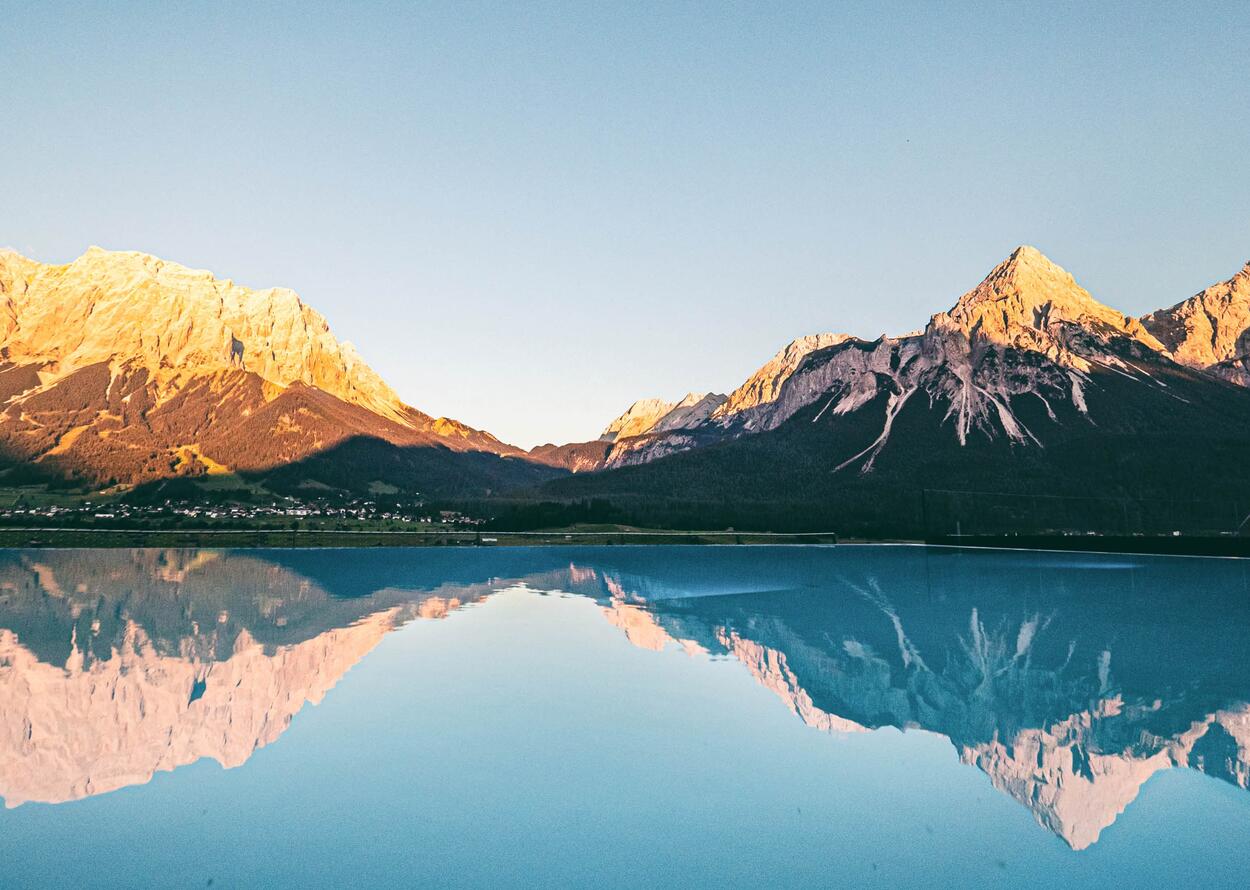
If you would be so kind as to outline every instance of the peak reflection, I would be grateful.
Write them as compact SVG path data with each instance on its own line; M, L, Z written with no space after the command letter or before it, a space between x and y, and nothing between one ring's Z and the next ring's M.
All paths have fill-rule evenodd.
M182 551L0 551L0 794L9 808L28 801L63 802L148 782L154 774L209 757L228 769L242 764L258 749L276 740L306 703L318 703L335 683L389 632L410 618L439 618L478 594L470 587L449 598L433 592L382 590L367 598L342 598L287 566L254 555Z
M654 649L660 629L683 646L734 657L810 726L845 733L886 726L923 729L949 737L963 761L983 769L995 787L1031 809L1040 823L1078 850L1095 842L1157 771L1174 767L1189 767L1246 789L1250 781L1250 668L1244 654L1244 632L1250 626L1245 565L1224 561L1146 560L1120 565L1106 558L882 550L856 561L847 547L814 576L799 568L782 588L758 593L621 595L630 583L606 573L602 582L610 601L645 601L657 629L645 638ZM1193 579L1201 567L1202 594L1195 597ZM749 579L737 576L724 579L729 590ZM656 587L655 579L639 579L637 590Z
M209 757L230 768L277 739L305 704L318 701L389 632L413 619L440 618L513 585L588 597L631 644L653 652L676 646L692 657L732 657L809 727L839 733L918 728L947 737L962 761L983 770L994 787L1029 808L1040 823L1076 850L1092 845L1158 771L1182 766L1246 789L1250 781L1250 666L1243 643L1250 616L1246 563L1234 561L977 554L907 548L686 548L675 547L420 551L0 551L0 794L10 808L26 801L66 801L148 781L154 773Z

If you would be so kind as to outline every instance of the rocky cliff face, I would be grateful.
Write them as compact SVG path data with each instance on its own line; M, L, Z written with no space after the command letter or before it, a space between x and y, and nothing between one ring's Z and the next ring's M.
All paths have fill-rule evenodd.
M1021 398L1034 398L1052 420L1059 404L1086 415L1085 390L1093 367L1109 367L1144 380L1149 377L1125 355L1163 353L1165 348L1139 322L1095 301L1069 274L1031 247L1020 247L948 311L934 315L922 333L867 342L847 335L823 334L794 341L744 383L707 422L679 437L653 437L628 449L619 445L607 464L642 463L710 441L776 429L807 406L820 402L819 417L840 418L872 405L883 404L879 434L858 452L843 457L838 466L868 472L891 438L894 421L914 397L940 412L939 425L947 428L962 446L975 433L1029 445L1041 441L1013 404Z
M690 392L654 423L647 432L657 433L692 428L704 423L727 402L727 396L717 393L701 393Z
M1167 309L1162 309L1143 317L1140 321L1163 345L1177 361L1187 366L1205 370L1237 384L1250 387L1250 262L1239 273L1229 280L1214 285L1190 298Z
M657 397L637 400L623 413L609 423L600 436L601 441L613 442L619 439L643 434L651 430L658 421L676 407L676 403L667 402Z
M538 462L567 469L575 473L586 472L653 459L662 448L667 453L683 450L692 444L682 432L703 428L728 399L723 394L690 392L678 402L669 402L659 399L640 400L611 422L596 441L562 445L546 444L533 448L527 456Z
M11 252L0 252L0 448L7 461L50 476L69 476L87 484L134 483L176 475L259 470L303 459L355 436L374 437L398 446L434 445L458 451L479 450L497 454L520 454L491 436L446 418L432 418L403 403L351 346L334 338L325 319L287 289L254 290L141 253L93 249L64 266L43 265Z
M840 344L854 338L844 334L821 333L798 338L783 348L729 395L725 403L716 410L715 416L718 421L725 422L772 403L778 398L782 386L810 353ZM750 417L743 419L744 425L750 425Z
M951 309L932 318L926 331L928 335L954 334L971 343L1009 347L1041 353L1065 365L1084 367L1083 361L1072 356L1068 339L1080 332L1138 339L1149 348L1161 351L1163 347L1138 321L1096 301L1078 285L1072 275L1052 262L1032 246L1020 246L975 288L961 297Z
M690 392L678 402L668 402L658 399L646 399L635 402L625 412L610 423L600 436L600 441L615 442L628 438L695 427L705 422L725 404L727 397L721 394Z
M99 364L147 368L158 403L177 391L187 378L241 370L253 373L272 388L283 389L299 382L402 423L410 411L349 344L337 341L324 318L287 288L255 290L139 252L114 252L95 247L64 267L39 264L12 253L0 254L0 340L8 363L39 366L41 385L50 386L80 369Z
M1140 323L1094 300L1069 274L1031 247L1020 247L948 311L933 316L921 334L897 338L883 338L871 343L851 339L811 355L786 381L776 398L754 418L754 429L775 429L804 407L819 402L823 406L817 417L850 415L870 404L885 400L880 432L864 449L843 459L837 467L867 472L891 438L894 421L913 398L928 406L938 424L964 446L973 434L1030 445L1043 444L1037 421L1025 421L1019 408L1023 402L1043 409L1047 423L1059 423L1059 413L1089 416L1085 394L1092 370L1107 369L1150 386L1154 379L1139 365L1160 359L1163 347Z
M545 445L530 451L531 457L578 472L583 472L649 462L663 456L680 452L720 437L725 428L748 431L755 428L758 419L779 396L782 386L809 353L850 340L847 334L816 334L793 340L728 396L717 393L688 393L681 401L672 403L657 399L640 400L608 425L598 441L611 444L609 448L591 448L592 443L573 443L565 446Z

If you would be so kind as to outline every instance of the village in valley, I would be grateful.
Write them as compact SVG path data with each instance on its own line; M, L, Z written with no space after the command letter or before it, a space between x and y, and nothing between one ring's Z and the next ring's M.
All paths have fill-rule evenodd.
M359 529L386 530L457 528L466 530L480 525L485 521L454 510L435 509L425 502L387 502L370 499L331 500L327 499L307 500L285 497L265 503L206 503L172 498L153 503L135 503L124 500L65 500L59 503L38 502L47 499L18 495L0 508L0 526L12 528L117 528L142 527L247 529L252 528L271 528L345 530Z

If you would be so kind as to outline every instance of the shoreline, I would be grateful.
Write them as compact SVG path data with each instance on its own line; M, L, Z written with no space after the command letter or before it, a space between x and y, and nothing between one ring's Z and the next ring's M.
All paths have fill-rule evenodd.
M1015 536L937 536L922 540L893 537L873 538L840 538L835 532L762 532L614 529L564 529L532 531L317 529L118 529L110 528L16 527L0 529L0 548L116 549L121 548L357 548L390 547L662 546L774 546L893 545L926 546L950 550L972 550L1240 558L1250 558L1250 537L1053 535Z
M1197 536L1173 535L1131 536L1109 535L979 535L975 536L937 536L926 539L924 545L953 549L1077 553L1144 556L1171 556L1225 558L1250 558L1250 536Z
M153 529L61 528L34 527L30 528L0 528L0 548L40 548L218 547L237 548L301 547L306 548L353 547L390 547L614 545L837 545L836 533L793 533L633 530L578 531L570 530L504 532L436 530L422 531L295 529Z

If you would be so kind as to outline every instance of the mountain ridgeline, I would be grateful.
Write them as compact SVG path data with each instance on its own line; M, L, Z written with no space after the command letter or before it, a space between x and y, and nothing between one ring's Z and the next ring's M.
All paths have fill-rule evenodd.
M127 488L166 479L228 476L262 480L272 488L306 492L338 487L384 486L433 494L478 495L553 475L489 434L447 418L434 418L403 403L350 345L334 338L325 319L287 289L252 290L142 253L108 251L94 247L69 265L38 264L8 250L0 254L0 455L9 483L41 481L92 488Z
M934 530L1008 530L1027 513L1041 527L1066 528L1077 513L1090 531L1162 530L1185 508L1202 515L1214 532L1236 532L1250 508L1250 472L1243 457L1250 443L1250 267L1174 306L1134 319L1097 301L1066 272L1033 248L1021 246L976 286L914 333L866 340L847 334L818 334L793 340L729 394L693 392L678 400L642 399L609 424L598 440L521 450L454 420L431 417L404 402L319 315L288 289L253 290L140 253L92 249L69 265L46 265L0 250L0 477L10 486L37 482L92 491L158 488L172 479L222 488L234 484L305 496L378 492L457 500L508 525L586 518L659 525L908 534Z
M632 432L595 443L593 464L585 444L542 454L578 472L544 487L551 497L612 503L621 518L682 526L703 524L890 534L981 531L1081 529L1130 533L1207 524L1203 531L1235 533L1250 510L1250 474L1242 457L1250 443L1250 269L1170 308L1133 319L1097 301L1066 272L1032 247L1021 247L919 332L869 341L845 334L824 334L796 339L724 400L703 419L664 424L663 403L639 402L611 426Z

